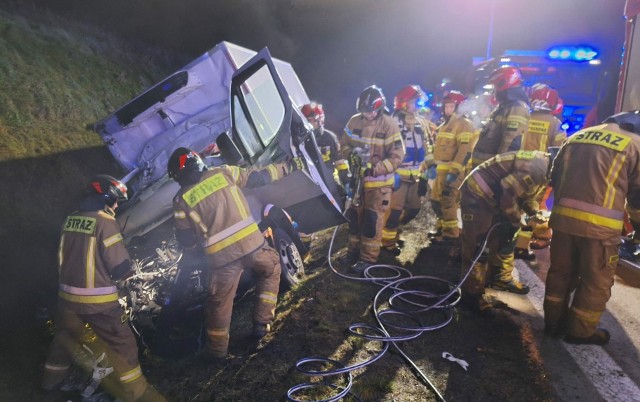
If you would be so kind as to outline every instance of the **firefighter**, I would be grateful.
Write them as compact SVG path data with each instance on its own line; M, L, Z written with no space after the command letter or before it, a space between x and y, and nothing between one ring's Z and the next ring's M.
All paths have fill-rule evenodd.
M473 133L474 129L471 121L464 116L456 114L459 106L466 98L460 91L452 90L443 99L443 111L444 121L438 129L434 152L436 175L431 194L431 205L437 217L436 226L436 231L429 233L432 243L443 243L450 246L454 246L454 241L458 239L460 232L458 222L459 194L459 188L465 176L466 166L471 156L473 144Z
M301 111L304 116L312 126L317 145L321 152L322 158L328 169L333 173L336 169L336 163L343 162L340 158L340 145L336 134L325 128L324 124L325 120L325 114L322 105L315 102L311 102L302 106Z
M527 130L530 113L528 104L529 100L522 86L522 78L518 68L505 66L497 69L490 76L488 82L494 89L498 106L491 114L487 123L480 133L477 144L474 148L472 156L473 167L498 154L510 151L515 151L521 148L522 137Z
M545 335L560 336L566 332L565 341L570 343L604 345L610 340L609 331L597 327L611 294L617 262L625 209L635 230L634 241L640 241L640 147L640 110L612 115L605 120L604 124L584 129L574 134L567 140L554 164L550 183L554 190L554 203L549 224L554 230L553 246L551 250L551 262L547 277L544 303Z
M187 148L177 148L168 160L168 173L181 187L173 200L174 218L177 240L187 250L203 250L208 264L207 280L208 294L205 303L205 328L208 339L203 358L216 363L224 362L228 352L229 332L234 298L243 269L250 267L257 279L256 292L257 297L253 315L254 325L252 337L259 340L270 331L275 312L281 269L278 254L267 243L252 216L247 201L239 188L261 186L283 177L296 167L286 163L273 164L262 170L248 170L233 166L207 167L197 153Z
M521 149L546 151L551 147L560 147L568 135L561 127L562 123L556 116L562 112L563 102L555 89L545 84L538 83L531 87L530 100L532 110L527 130L523 137ZM535 260L535 254L528 248L533 241L534 229L526 225L518 234L515 246L514 258L530 261ZM535 243L539 249L547 245L551 235L548 224L536 226L535 234L540 241ZM550 194L551 188L548 188L540 200L541 208L545 209L546 200Z
M512 274L514 264L513 251L514 235L520 226L524 214L530 217L529 224L542 223L543 219L539 215L537 198L546 186L550 160L548 153L538 151L510 151L496 156L482 163L465 178L461 188L461 213L463 221L462 242L462 273L466 273L485 238L489 229L493 224L500 223L489 237L487 247L474 265L470 274L461 287L463 293L462 304L467 307L482 314L491 315L491 306L483 297L488 267L501 265L507 267L504 276L495 279L494 283L501 289L523 294L529 290L516 287Z
M396 182L382 232L382 245L384 250L395 256L400 255L399 225L406 224L416 217L421 207L421 197L426 196L426 186L421 186L420 181L424 168L424 163L432 163L433 158L432 151L430 127L426 121L418 115L417 110L428 100L419 85L410 85L400 89L394 100L394 116L397 120L404 143L406 152L403 160L395 172Z
M493 88L498 105L491 114L487 123L480 133L472 154L472 166L475 167L486 160L496 155L510 151L518 151L521 147L522 137L527 130L530 113L528 103L529 99L522 86L522 78L519 70L515 67L505 66L497 69L490 75L488 82ZM529 289L527 285L517 280L513 279L508 290L518 293L527 293ZM505 266L494 266L489 268L498 271L490 276L497 278L503 278L507 276L507 271L511 272L513 267Z
M164 397L148 384L139 364L137 343L118 300L116 281L127 276L131 270L130 257L124 245L120 229L115 219L115 213L118 203L127 199L127 189L124 183L108 175L97 175L91 180L86 197L82 201L79 209L68 216L62 229L58 256L59 268L59 285L55 335L46 360L42 386L49 391L57 389L69 373L73 360L82 350L81 344L85 334L85 325L89 324L98 339L91 347L93 355L97 356L104 352L106 357L101 363L102 367L113 369L113 373L102 380L103 387L112 395L127 401L165 401Z
M382 91L379 87L372 85L363 90L357 100L356 108L359 113L351 117L346 126L343 138L342 157L360 166L358 171L352 170L351 174L362 179L362 194L353 194L354 202L345 213L349 221L349 232L347 261L356 263L351 267L354 272L361 273L371 265L376 263L380 250L384 215L389 206L395 179L395 171L404 158L405 152L404 146L397 122L386 113L386 100ZM355 197L361 197L362 201L356 204Z

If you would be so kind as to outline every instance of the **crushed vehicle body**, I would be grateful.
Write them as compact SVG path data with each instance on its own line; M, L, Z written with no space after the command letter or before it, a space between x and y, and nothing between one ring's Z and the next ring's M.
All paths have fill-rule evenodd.
M173 309L196 311L200 309L205 287L201 275L203 268L202 261L185 261L174 234L172 200L180 186L167 176L167 160L176 148L185 147L198 151L209 166L233 164L248 168L259 167L295 157L303 161L304 167L280 180L259 188L243 189L253 216L267 239L279 253L282 267L281 284L285 288L302 280L304 273L303 255L306 251L298 233L313 233L345 222L339 203L337 184L323 162L310 126L299 111L299 107L310 101L290 63L271 58L266 48L258 53L227 42L223 42L93 125L126 175L122 179L130 189L130 199L119 207L117 218L134 262L134 275L125 282L123 299L133 323L157 327L161 312ZM251 286L250 274L246 272L241 281L241 289Z

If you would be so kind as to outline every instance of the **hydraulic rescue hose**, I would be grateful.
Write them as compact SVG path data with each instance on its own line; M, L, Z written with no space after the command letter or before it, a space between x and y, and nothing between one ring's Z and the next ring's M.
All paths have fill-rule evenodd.
M461 295L460 286L466 280L475 264L479 259L493 230L504 222L499 222L490 227L469 268L457 284L432 276L412 276L411 272L400 266L381 264L372 265L365 270L363 278L342 274L333 267L331 259L333 245L339 226L334 230L329 246L327 257L331 270L341 278L372 283L382 287L375 296L373 302L373 311L378 327L363 323L350 324L349 329L350 334L371 341L382 342L382 349L368 360L348 366L338 361L323 357L309 357L298 360L295 365L298 371L309 376L323 377L322 382L309 382L296 385L287 391L287 400L294 401L332 402L349 395L359 401L360 399L350 391L353 384L352 371L363 368L380 359L392 345L419 377L436 395L439 400L445 401L443 396L423 372L399 346L397 342L415 339L425 332L442 328L452 321L453 315L453 307L460 301ZM338 392L328 399L312 400L304 393L321 388L329 388ZM445 285L448 289L445 293L411 289L411 284L430 284ZM417 314L423 314L427 312L438 312L445 315L432 325L423 325ZM343 387L324 379L332 376L340 376L347 382ZM398 316L413 325L401 325L388 317ZM392 292L387 301L389 308L381 308L383 295ZM387 272L386 276L374 275L373 272ZM401 302L411 308L400 308ZM305 399L296 399L304 395ZM395 335L396 331L403 334Z

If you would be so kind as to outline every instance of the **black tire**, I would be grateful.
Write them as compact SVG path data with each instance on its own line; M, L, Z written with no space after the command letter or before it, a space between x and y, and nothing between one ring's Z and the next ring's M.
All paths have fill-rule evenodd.
M291 237L281 228L275 228L273 231L273 245L280 258L281 270L281 281L280 279L281 288L286 289L290 289L292 285L297 284L304 280L305 275L304 264L298 249Z

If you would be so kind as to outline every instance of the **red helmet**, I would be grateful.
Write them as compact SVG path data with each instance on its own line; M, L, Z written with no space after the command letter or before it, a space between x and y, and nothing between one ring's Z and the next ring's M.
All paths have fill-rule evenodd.
M324 111L322 105L315 102L311 102L310 104L306 104L302 106L301 111L304 116L309 120L313 120L319 124L320 127L324 125L325 116Z
M554 112L556 109L560 100L557 91L553 88L545 84L538 83L532 86L530 94L531 106L533 110L540 111L538 110Z
M426 103L426 96L424 92L419 85L408 85L399 90L394 99L394 110L402 110L406 111L408 106L412 101L416 106L417 109L419 105L422 106Z
M444 96L443 101L442 100L443 105L449 103L453 103L457 106L461 103L466 99L465 95L463 94L459 91L455 90L451 90Z
M508 66L504 66L495 70L490 76L488 80L488 83L494 86L496 92L500 92L513 87L517 87L521 85L522 81L522 77L520 72L517 68Z

